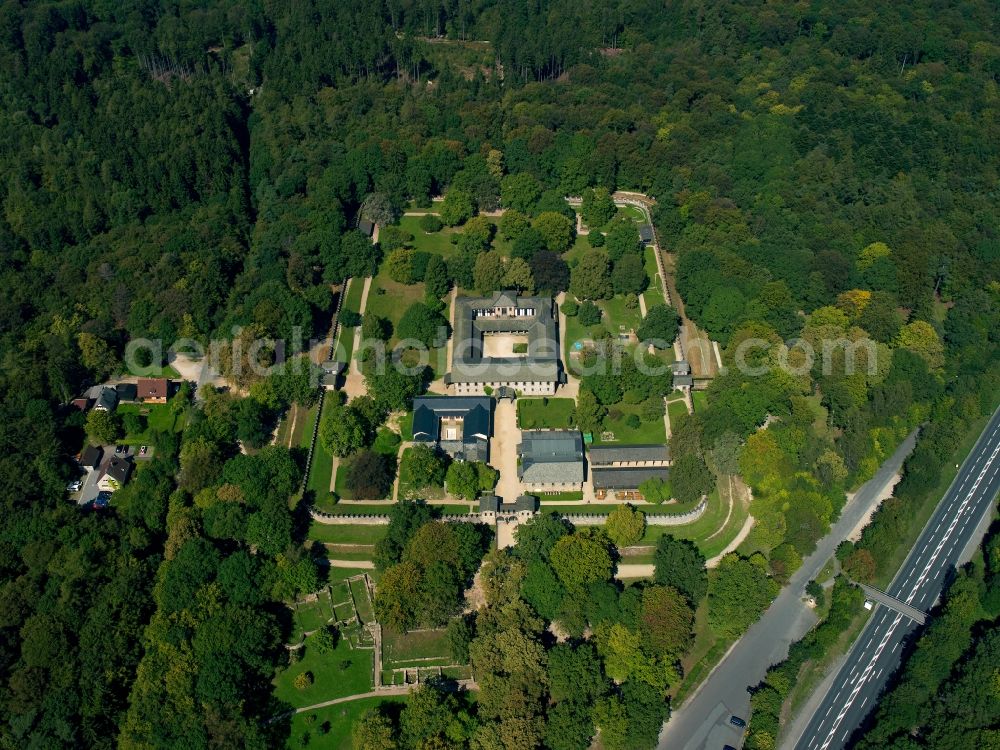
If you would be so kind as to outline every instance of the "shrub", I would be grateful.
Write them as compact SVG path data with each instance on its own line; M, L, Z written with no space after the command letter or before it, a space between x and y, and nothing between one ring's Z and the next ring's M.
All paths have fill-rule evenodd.
M314 682L314 677L310 671L305 671L296 676L293 683L295 688L299 690L304 690L311 686Z
M635 414L630 414L625 418L625 423L629 428L634 429L638 429L641 423L639 416Z
M579 310L579 306L576 300L568 297L563 303L560 309L562 313L569 317L577 316Z
M602 315L601 310L592 302L588 300L579 305L578 316L581 323L586 326L592 326L600 323Z
M592 232L587 235L590 246L596 248L603 247L606 242L605 236L600 232Z
M425 214L419 221L419 225L422 230L427 233L435 233L440 231L444 225L439 216L432 214Z

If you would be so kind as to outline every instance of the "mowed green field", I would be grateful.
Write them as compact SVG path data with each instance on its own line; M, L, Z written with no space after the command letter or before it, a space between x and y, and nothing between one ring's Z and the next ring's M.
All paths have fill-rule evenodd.
M301 660L278 672L273 681L275 697L294 707L305 706L332 699L367 692L372 689L373 651L366 649L354 649L347 638L340 634L334 651L327 654L320 653L312 644L316 636L306 638ZM301 690L294 686L295 677L304 672L311 672L314 683Z
M354 750L351 734L353 724L366 712L383 704L401 704L405 702L405 697L370 697L346 702L307 712L295 714L291 720L291 731L286 746L290 750L297 750L305 746L317 750ZM308 737L308 744L303 742L303 737Z
M573 399L567 398L522 398L517 400L517 407L518 425L520 429L562 429L571 427L571 418L575 409L575 403Z
M604 419L603 430L614 433L614 440L602 441L600 434L594 434L594 444L599 445L658 444L666 443L666 431L663 419L659 418L649 421L642 421L641 416L638 427L630 426L627 422L629 415L634 414L639 416L641 411L641 405L636 405L621 403L611 408L608 416ZM613 412L620 412L619 418L612 419Z
M336 524L324 524L313 521L308 532L309 539L326 543L374 545L385 536L387 527L383 525L351 524L340 525Z
M388 629L384 629L382 658L385 668L395 668L417 666L445 665L454 663L448 643L445 629L417 630L403 634L395 633Z

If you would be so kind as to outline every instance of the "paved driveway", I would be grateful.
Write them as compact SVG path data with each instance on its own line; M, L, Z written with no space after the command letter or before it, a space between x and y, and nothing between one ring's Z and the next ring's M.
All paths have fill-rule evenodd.
M494 415L494 435L491 442L490 457L490 464L501 473L495 493L507 502L513 502L520 493L521 485L517 476L517 446L520 441L520 432L517 427L516 416L516 402L506 399L498 401Z

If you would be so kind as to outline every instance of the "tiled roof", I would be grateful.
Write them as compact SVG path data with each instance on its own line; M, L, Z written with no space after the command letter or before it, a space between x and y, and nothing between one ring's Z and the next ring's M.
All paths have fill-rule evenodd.
M530 483L579 483L583 481L583 443L581 434L577 431L552 430L554 431L522 431L522 441L518 448L518 454L520 458L519 475L522 481Z
M617 489L632 490L637 489L642 482L652 478L659 478L667 481L669 477L669 469L664 467L625 467L623 468L592 468L591 473L591 479L594 489Z
M440 418L445 417L463 417L463 443L473 443L480 437L487 439L492 435L491 425L492 401L491 397L471 396L452 396L430 397L416 397L413 403L414 407L413 432L414 440L425 442L437 442L440 438Z
M488 298L458 298L455 304L452 369L447 378L449 383L485 382L557 382L559 378L559 353L558 338L552 300L547 297L522 297L510 292L498 292ZM527 353L524 357L490 358L484 357L483 335L490 333L525 333L528 337ZM476 315L475 311L491 310L497 307L513 307L535 310L534 315L529 317L492 317Z
M664 461L669 460L670 454L668 444L654 445L602 446L590 446L587 451L588 459L592 467L612 464L617 462Z

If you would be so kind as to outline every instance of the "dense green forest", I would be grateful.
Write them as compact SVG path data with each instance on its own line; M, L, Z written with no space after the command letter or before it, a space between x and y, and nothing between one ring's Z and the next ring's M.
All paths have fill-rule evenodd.
M227 395L177 405L186 429L156 436L155 457L104 513L82 512L63 496L85 425L66 400L120 368L128 340L229 337L240 327L266 337L318 336L329 323L333 282L370 273L381 251L353 228L359 216L391 224L406 205L444 194L471 212L497 209L527 185L526 214L557 213L589 187L640 190L656 198L655 225L665 249L676 255L676 282L690 317L719 341L730 364L741 341L870 337L880 344L876 372L852 376L838 360L830 370L752 378L733 369L710 386L710 408L680 426L675 455L696 477L739 470L755 491L753 556L729 561L767 592L807 555L853 486L868 476L910 428L928 424L897 497L844 560L854 577L870 576L906 527L908 499L936 480L957 439L995 406L1000 386L1000 221L996 208L1000 143L998 8L987 0L954 3L565 0L262 2L5 1L0 9L0 471L0 730L4 747L267 747L284 742L287 724L264 722L283 707L270 695L270 675L283 656L281 601L315 588L317 571L303 548L299 510L287 507L303 471L301 457L279 448L240 454L248 422L313 396L301 383L281 374L243 400ZM671 652L655 652L641 618L642 590L617 588L605 574L556 589L546 547L492 560L499 582L466 639L473 664L513 701L456 707L445 694L434 699L470 722L447 736L454 746L503 747L503 734L552 747L585 747L595 725L618 747L648 747L667 709L662 695L677 678ZM544 627L556 615L568 620L572 638L604 621L600 642L543 649ZM369 723L386 725L394 747L423 747L446 729L394 727L402 718L378 714ZM986 638L948 680L970 691L996 643ZM746 614L719 590L716 617L742 631ZM952 711L936 683L921 694L932 712ZM578 673L586 679L586 695L558 693ZM513 665L489 645L494 640L527 657ZM600 553L606 542L555 529ZM456 262L448 282L472 273ZM610 384L590 382L598 401Z

